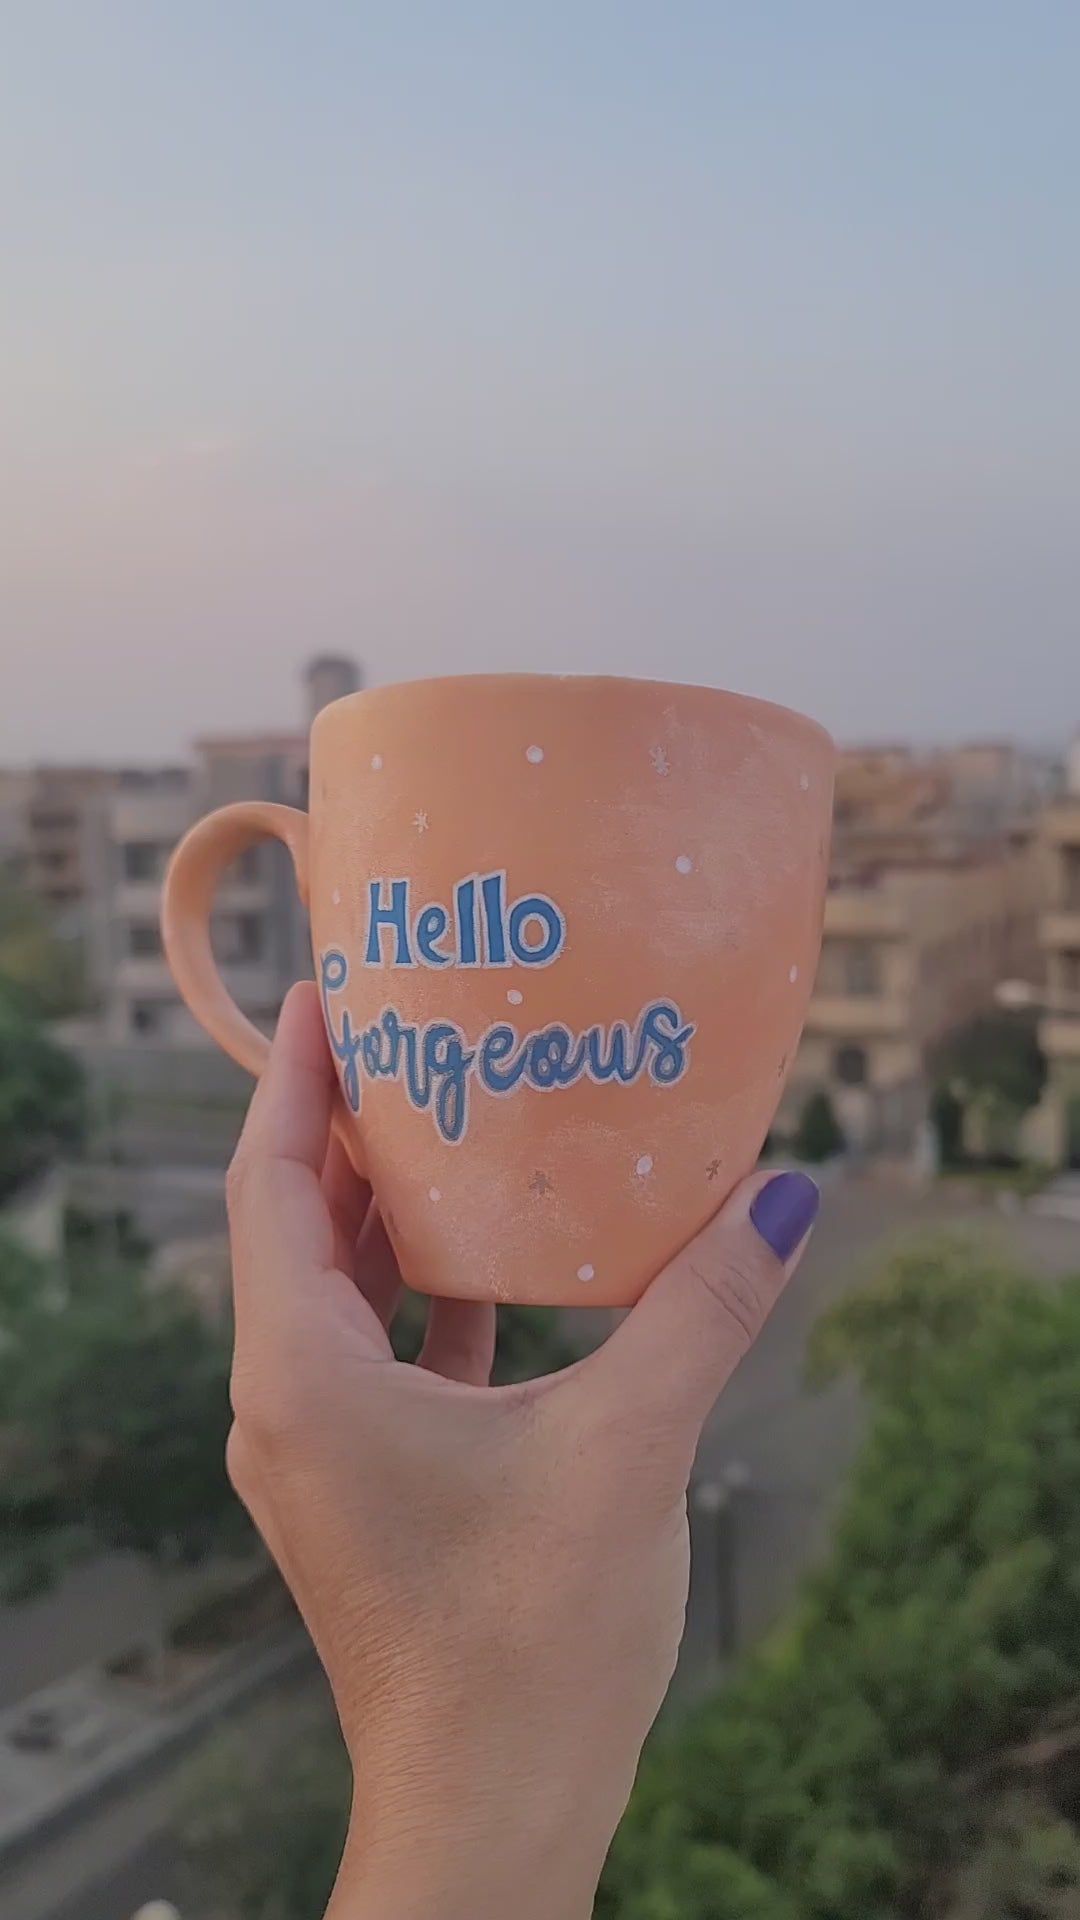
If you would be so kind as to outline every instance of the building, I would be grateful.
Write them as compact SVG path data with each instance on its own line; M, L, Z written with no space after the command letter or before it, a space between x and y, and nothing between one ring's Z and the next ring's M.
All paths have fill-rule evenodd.
M89 915L89 952L92 975L98 985L104 1038L115 1043L148 1039L194 1041L197 1031L179 1001L165 962L159 926L161 884L171 851L198 811L194 775L190 768L132 771L121 776L98 816L94 866L98 883Z
M173 770L119 779L102 814L105 845L95 949L104 989L105 1030L111 1043L152 1042L166 1047L210 1044L177 995L162 949L159 929L160 891L169 856L183 833L201 815L237 801L264 799L306 809L308 790L308 733L208 736L195 743L194 764L178 777ZM271 1028L289 985L311 971L310 936L289 856L275 840L249 847L219 890L212 929L213 944L226 985L239 1006L256 1023ZM325 705L359 688L361 675L354 661L326 655L310 663L305 672L307 720Z
M1038 846L1042 870L1043 911L1038 925L1042 964L1038 977L1044 1011L1040 1024L1040 1042L1048 1063L1045 1097L1026 1127L1029 1152L1050 1164L1080 1167L1080 736L1069 755L1064 792L1047 806L1041 818Z
M792 1130L811 1090L826 1089L850 1143L867 1149L906 1150L927 1112L927 1055L944 1034L980 1008L991 1006L1002 979L1029 976L1036 963L1039 868L1033 853L1033 791L1011 746L979 745L921 755L901 747L854 749L839 756L833 854L819 970L802 1040L779 1120L780 1128Z
M997 984L1030 965L1037 909L1037 870L1027 847L1006 846L912 866L884 865L872 874L835 876L827 897L822 952L814 993L780 1123L792 1128L810 1091L824 1087L851 1144L869 1149L906 1150L927 1110L926 1060L932 1045L979 1008L993 1005Z
M45 766L5 772L0 788L0 859L47 909L61 935L75 939L85 934L85 914L100 879L95 869L96 826L102 808L119 777L115 769L95 767Z

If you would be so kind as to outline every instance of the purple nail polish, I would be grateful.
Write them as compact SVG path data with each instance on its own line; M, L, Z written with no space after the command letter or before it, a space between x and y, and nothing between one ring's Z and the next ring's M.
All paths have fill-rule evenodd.
M776 1175L757 1193L750 1210L750 1218L755 1228L781 1262L786 1262L796 1250L814 1223L820 1206L820 1192L815 1182L803 1172L789 1171Z

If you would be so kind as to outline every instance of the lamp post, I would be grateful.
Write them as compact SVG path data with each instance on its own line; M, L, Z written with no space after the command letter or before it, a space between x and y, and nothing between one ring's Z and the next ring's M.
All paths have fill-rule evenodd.
M716 1650L722 1664L728 1665L737 1654L740 1635L737 1566L739 1501L751 1482L749 1469L741 1461L731 1461L724 1466L719 1477L698 1483L693 1494L694 1510L711 1526L716 1606Z

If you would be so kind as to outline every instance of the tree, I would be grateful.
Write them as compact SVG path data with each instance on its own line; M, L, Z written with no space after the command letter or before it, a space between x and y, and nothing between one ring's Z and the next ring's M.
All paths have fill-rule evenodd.
M994 1919L1047 1920L1068 1914L1076 1876L1075 1817L1080 1806L1080 1495L1080 1280L1052 1289L1034 1286L978 1249L932 1242L896 1252L875 1282L828 1312L812 1344L817 1378L855 1372L870 1410L869 1429L826 1560L782 1632L751 1659L729 1688L653 1741L610 1864L599 1913L607 1920L734 1920L751 1909L733 1876L735 1860L750 1874L762 1913L802 1920L912 1920L952 1912L952 1920L976 1920L972 1889L979 1874L996 1873ZM715 1863L716 1885L706 1896L695 1891L687 1864L705 1853ZM1033 1777L1049 1746L1064 1758Z
M799 1124L793 1142L793 1150L798 1158L810 1164L824 1162L844 1150L845 1142L843 1132L837 1120L828 1092L824 1089L817 1089L809 1095L801 1113Z
M229 1424L228 1343L223 1333L207 1326L189 1297L179 1288L148 1289L139 1270L119 1263L89 1262L62 1268L0 1241L0 1563L19 1569L29 1560L34 1567L73 1536L101 1545L196 1554L247 1530L224 1471L224 1447Z
M22 887L12 875L0 868L0 982L14 993L28 1010L41 1019L59 1019L79 1011L85 1004L86 997L82 961L76 944L58 937L41 902Z
M59 1152L70 1149L80 1137L83 1120L83 1078L77 1062L51 1039L31 1008L11 988L0 985L0 1203L44 1170Z
M930 1116L937 1138L941 1164L946 1167L959 1165L963 1157L963 1138L964 1110L963 1103L950 1086L942 1084L936 1087L931 1098Z
M350 1774L337 1724L329 1711L317 1724L288 1730L288 1741L246 1738L241 1732L224 1735L190 1768L181 1788L178 1824L194 1898L208 1909L225 1911L236 1920L307 1920L325 1910L341 1856L350 1806Z
M935 1082L980 1115L989 1148L1009 1148L1021 1117L1041 1100L1046 1078L1046 1061L1038 1042L1037 1017L1030 1012L995 1009L981 1011L947 1034L931 1053L928 1064Z

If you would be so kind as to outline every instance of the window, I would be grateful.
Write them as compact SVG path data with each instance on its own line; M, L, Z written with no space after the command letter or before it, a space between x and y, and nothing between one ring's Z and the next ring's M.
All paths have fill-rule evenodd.
M219 958L226 963L253 964L264 957L264 928L262 915L250 912L223 914L216 918L214 927L215 935L214 946Z
M1080 951L1069 951L1061 954L1061 984L1064 992L1070 995L1080 995Z
M123 848L123 867L125 879L136 882L156 880L159 876L161 860L161 850L156 842L126 842Z
M159 957L162 950L160 931L155 922L135 922L130 925L128 931L128 951L134 957Z
M847 953L846 976L847 992L854 996L874 996L879 990L880 984L877 949L869 942L864 940L854 940L849 945Z
M36 810L31 813L30 822L33 830L43 832L73 832L78 825L76 813L70 810Z
M838 1048L834 1057L834 1076L841 1085L851 1087L865 1086L867 1079L867 1060L864 1048L854 1043Z
M879 953L875 944L865 939L829 938L824 943L816 988L821 995L868 997L880 992Z
M236 881L244 885L254 885L259 882L261 875L261 859L262 849L257 845L245 849L240 855L235 863L233 871Z
M1069 911L1080 911L1080 848L1069 847L1065 849L1063 861L1063 907Z
M156 1002L137 1001L133 1003L131 1011L132 1028L136 1035L146 1037L160 1031L162 1020L162 1006Z

